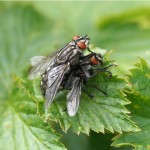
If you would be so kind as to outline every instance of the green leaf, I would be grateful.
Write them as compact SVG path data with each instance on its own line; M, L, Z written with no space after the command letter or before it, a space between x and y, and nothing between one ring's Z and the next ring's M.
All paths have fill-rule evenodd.
M60 139L60 135L56 134L49 124L43 122L43 118L36 114L36 103L31 98L30 99L27 91L24 87L23 88L21 83L24 82L20 79L16 79L18 83L19 82L17 87L13 89L13 95L11 95L7 101L0 110L1 114L1 118L0 127L1 125L0 134L0 149L10 150L14 149L15 150L25 150L29 149L40 150L46 150L51 149L62 150L66 148L58 141Z
M148 61L150 56L149 54L150 24L149 18L150 14L150 10L149 7L144 7L140 6L142 7L140 8L125 10L120 13L116 13L102 17L99 20L97 24L97 28L99 29L100 38L96 38L96 43L107 49L110 49L114 51L111 58L115 59L118 64L119 64L118 69L123 72L127 71L132 68L132 65L128 65L134 63L135 58L140 57L138 56L142 57ZM123 4L127 5L127 2Z
M23 68L29 65L29 58L35 54L36 54L39 49L43 49L41 50L44 51L48 49L47 45L50 36L46 36L50 25L50 21L45 17L35 10L33 6L28 4L22 5L17 4L11 5L8 3L3 3L3 5L0 9L0 26L1 24L0 33L0 49L1 53L0 58L0 104L1 102L0 111L0 149L11 150L26 150L30 149L39 150L46 150L51 149L62 150L66 148L58 141L60 139L60 135L56 134L50 125L44 122L41 116L38 115L36 109L36 102L32 98L27 95L26 89L21 89L21 86L17 87L17 82L14 82L12 78L12 74L22 75ZM20 79L16 81L20 82Z
M150 32L148 24L149 24L149 2L124 2L123 5L119 2L111 3L113 2L95 2L97 3L89 2L88 3L82 2L78 2L78 6L76 8L76 2L29 2L25 3L19 2L7 2L3 3L0 3L0 50L1 53L0 58L0 104L1 102L0 111L0 133L12 133L2 129L5 129L1 125L5 118L9 118L10 115L15 116L20 116L20 111L13 106L18 102L16 94L13 93L16 85L13 82L11 76L13 74L22 75L22 71L29 65L29 59L33 56L46 54L55 49L64 45L72 36L77 34L80 35L87 33L91 38L91 43L106 49L113 49L114 51L111 57L119 62L119 69L123 71L129 69L129 62L133 62L136 56L142 56L149 59L149 44ZM112 21L106 25L105 29L101 30L98 26L101 21L102 25L107 19ZM62 94L63 99L59 101L66 107L64 103L66 99L64 93L59 93L58 96ZM120 22L122 22L121 27L115 27L113 23L114 19L116 25ZM41 106L41 100L39 100L39 111L42 112L43 102ZM120 20L115 20L115 14L123 17L118 17ZM134 19L134 23L130 22L131 15ZM31 87L27 88L28 93L31 93ZM88 99L86 95L82 95L83 99ZM36 98L27 97L27 100L31 100ZM32 110L36 115L35 106ZM19 98L22 94L19 91ZM55 110L55 115L57 114L57 110ZM143 7L143 9L139 9L139 7ZM60 11L56 11L58 7ZM128 15L124 18L124 14ZM0 145L4 145L2 141ZM7 116L9 110L10 114ZM20 100L22 103L22 98Z
M150 87L150 80L149 76L150 72L150 69L147 64L143 59L139 59L141 60L137 63L135 64L136 68L131 70L132 75L129 75L129 80L131 84L132 88L132 92L126 92L127 96L127 100L128 98L131 102L131 106L130 104L128 107L131 112L133 116L133 119L138 125L141 129L141 132L135 133L130 133L118 136L119 137L114 138L114 141L112 145L117 147L125 145L131 145L137 150L149 150L150 148L150 104L150 98L148 90Z
M129 80L130 84L132 84L133 89L140 94L140 95L146 97L144 98L149 98L150 96L150 69L148 65L145 61L144 59L140 58L138 63L135 64L136 68L130 70L130 71L132 75L129 76Z
M24 67L29 66L29 59L34 55L40 50L44 51L48 49L47 44L50 42L48 41L50 38L48 34L47 34L49 27L51 24L50 20L49 20L40 14L30 5L20 5L17 4L13 5L7 5L1 9L0 10L0 21L1 19L0 27L1 25L0 32L0 49L1 53L0 58L0 66L1 70L0 75L1 82L0 86L1 94L6 95L7 92L11 92L12 82L11 78L9 77L13 74L17 74L20 75L22 74L22 70L24 70ZM5 77L6 80L1 80Z
M80 105L79 109L77 113L74 117L69 117L66 111L64 111L66 108L66 97L67 91L63 91L59 92L58 93L56 97L49 110L49 114L45 116L47 118L49 115L49 119L60 123L61 128L66 132L69 127L75 132L79 134L81 132L88 134L89 134L90 130L90 129L96 132L100 132L104 133L105 129L113 133L116 132L120 133L125 132L135 131L139 131L139 128L130 120L128 115L126 115L130 112L126 109L124 105L131 103L127 100L126 100L125 96L122 92L122 91L126 84L124 80L115 76L111 78L109 78L107 74L101 73L99 73L99 74L90 80L87 85L84 86L85 89L95 97L92 99L82 91L82 95L80 99ZM93 87L93 86L99 88L104 91L109 95L107 96L105 95L101 92ZM36 89L36 97L39 97L39 94ZM33 87L36 87L39 82ZM40 107L41 108L43 107L43 103ZM107 60L105 64L108 64ZM44 116L43 112L42 111L41 112Z

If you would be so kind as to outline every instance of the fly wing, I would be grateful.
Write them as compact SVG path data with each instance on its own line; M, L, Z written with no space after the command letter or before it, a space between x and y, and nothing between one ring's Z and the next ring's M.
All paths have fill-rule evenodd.
M63 63L67 61L68 59L68 61L73 60L74 57L75 60L74 59L75 63L78 59L79 58L74 56L77 56L78 55L78 51L75 46L75 42L73 41L67 44L62 48L58 50L46 57L44 57L42 58L41 56L37 57L37 56L32 58L31 60L31 64L33 67L30 72L29 77L30 81L31 80L43 74L44 72L47 68L49 69L53 68L56 63Z
M70 66L69 68L69 63L67 64L63 64L55 67L48 71L48 75L47 86L45 93L45 100L46 98L45 108L47 109L52 102L56 94L61 83L65 73L69 70Z
M67 109L69 116L73 116L75 115L77 111L79 106L79 102L81 93L81 87L82 83L79 78L76 77L74 81L73 86L71 90L67 95Z
M46 57L44 56L35 56L30 59L30 63L33 67L34 66L38 63L43 59Z
M40 56L36 56L32 58L31 58L30 62L31 60L31 64L33 67L30 72L29 75L29 79L31 80L43 74L46 69L48 68L50 69L56 62L56 55L52 55L54 56L46 56L48 57Z

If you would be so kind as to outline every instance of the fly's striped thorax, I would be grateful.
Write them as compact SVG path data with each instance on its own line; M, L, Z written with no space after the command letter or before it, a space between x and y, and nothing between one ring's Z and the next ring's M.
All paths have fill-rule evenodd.
M59 63L63 63L67 61L71 61L73 57L77 56L78 54L79 53L80 53L76 47L75 43L70 42L68 45L67 45L57 53L57 62Z

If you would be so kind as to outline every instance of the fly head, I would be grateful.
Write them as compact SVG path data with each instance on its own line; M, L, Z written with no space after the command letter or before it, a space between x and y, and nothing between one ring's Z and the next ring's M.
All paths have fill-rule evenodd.
M73 40L76 44L79 49L79 50L84 51L85 49L89 49L89 42L90 38L87 37L87 35L83 36L75 36L74 35Z

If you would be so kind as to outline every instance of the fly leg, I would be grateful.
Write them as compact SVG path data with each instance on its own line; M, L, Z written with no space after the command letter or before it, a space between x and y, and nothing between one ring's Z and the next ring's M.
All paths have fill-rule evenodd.
M100 69L102 68L98 69L99 72L107 72L108 73L108 77L112 77L112 73L108 70L102 69L104 68Z
M87 85L97 90L102 93L106 96L108 96L108 94L100 88L95 85L91 84L89 84Z
M82 87L83 92L84 92L92 99L94 96L88 92L88 91L83 88Z
M117 66L117 64L113 63L115 64L112 64L106 67L102 68L93 68L93 70L97 70L99 72L107 72L110 78L111 76L112 78L112 74L108 69L113 66ZM97 73L96 72L96 74L97 74Z
M103 69L107 70L108 69L111 67L116 66L118 66L118 64L114 63L112 64L111 64L108 66L101 69Z
M67 108L63 109L63 112L66 112L67 110Z
M97 68L92 70L97 70L98 72L94 73L91 77L95 76L99 71L100 72L107 72L109 77L112 77L112 73L108 70L105 70L105 68Z

